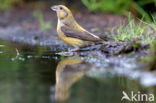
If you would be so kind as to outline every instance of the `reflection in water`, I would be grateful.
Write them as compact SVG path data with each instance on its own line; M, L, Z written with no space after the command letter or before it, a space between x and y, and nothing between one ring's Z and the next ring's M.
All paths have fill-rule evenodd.
M67 99L69 96L69 90L72 85L77 81L82 78L84 74L88 71L91 65L87 63L86 63L79 58L77 57L74 57L70 58L66 58L60 61L57 66L56 73L56 86L55 99L59 101L63 101Z
M154 78L153 76L149 79L147 74L140 72L134 72L130 67L134 64L129 64L129 62L126 62L127 58L122 60L120 59L111 59L105 60L101 62L102 65L97 66L99 62L95 61L89 64L81 60L82 59L88 61L88 56L86 60L82 56L81 58L75 57L66 58L60 61L60 56L56 55L51 52L47 51L46 48L34 47L25 48L26 46L22 47L18 47L18 45L13 45L12 43L8 45L5 42L5 47L0 49L0 103L52 103L56 100L62 103L121 103L121 98L123 89L127 93L133 91L137 93L140 91L140 93L148 94L152 94L156 95L156 87L150 85L146 87L140 84L140 82L134 79L129 79L129 75L134 77L137 73L147 79L147 81L153 83ZM50 92L50 87L53 87L56 86L56 91L52 94ZM19 51L19 54L17 58L16 47ZM54 97L55 94L55 100L54 98L50 98L51 94ZM127 101L123 101L123 103L130 103ZM116 64L113 66L108 64ZM138 103L137 101L133 103Z
M102 69L106 71L105 72L102 77L96 78L99 76L92 77L87 75L93 70L91 69L96 69L96 65L87 63L78 58L70 57L71 58L66 58L60 61L57 66L56 73L56 80L55 97L56 101L59 101L59 103L121 103L122 91L124 91L127 93L131 93L132 90L136 93L141 92L139 93L146 94L151 94L155 95L156 90L154 86L153 88L152 86L148 88L143 86L138 83L138 81L132 80L129 79L123 76L113 74L113 76L110 76L111 71L109 70L112 68L104 68ZM100 68L97 68L96 71L100 73ZM124 103L129 103L128 101L124 101Z

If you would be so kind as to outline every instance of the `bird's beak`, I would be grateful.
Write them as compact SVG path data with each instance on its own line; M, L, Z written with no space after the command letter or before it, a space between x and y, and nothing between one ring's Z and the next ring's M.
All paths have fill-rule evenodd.
M60 6L55 5L50 8L54 11L57 11L59 7Z

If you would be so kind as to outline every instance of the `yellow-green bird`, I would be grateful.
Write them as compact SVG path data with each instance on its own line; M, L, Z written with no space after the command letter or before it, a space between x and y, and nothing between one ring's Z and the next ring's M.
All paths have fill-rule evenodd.
M62 5L56 5L51 7L52 10L56 11L58 19L57 30L58 35L61 40L70 45L75 47L76 48L71 51L75 51L79 50L79 48L87 45L91 45L90 44L98 42L103 41L99 36L93 34L86 30L77 23L72 14L72 13L66 6Z

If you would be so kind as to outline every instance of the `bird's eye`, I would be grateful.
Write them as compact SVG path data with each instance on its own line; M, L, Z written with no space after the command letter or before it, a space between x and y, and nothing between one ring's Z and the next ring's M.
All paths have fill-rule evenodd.
M60 11L61 10L64 8L60 7Z

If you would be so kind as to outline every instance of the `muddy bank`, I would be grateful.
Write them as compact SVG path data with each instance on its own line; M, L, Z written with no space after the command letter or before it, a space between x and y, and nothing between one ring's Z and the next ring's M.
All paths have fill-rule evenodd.
M36 9L29 8L23 9L12 9L14 10L0 12L1 17L0 18L0 39L7 40L15 42L24 43L32 45L49 46L53 49L51 50L65 50L70 47L62 42L58 37L56 31L57 20L56 15L50 8L48 9L43 9L41 10L43 14L45 21L49 21L52 22L51 27L52 28L46 31L42 31L40 27L39 21L38 19L34 17L33 13L34 13ZM90 14L87 12L83 13L76 11L75 11L74 15L76 19L83 27L92 32L102 37L109 37L111 34L111 29L116 26L120 24L126 20L123 17L117 16L110 14Z
M69 48L73 48L71 46L67 45L61 41L58 37L56 32L57 18L55 13L49 9L43 9L41 10L43 14L45 21L47 21L52 22L51 27L51 29L44 31L43 32L40 26L39 21L39 20L34 17L33 14L34 13L36 9L29 8L25 9L21 9L19 10L15 9L10 11L0 12L1 17L0 18L0 39L15 42L20 44L35 45L46 47L50 48L51 52L57 52L68 51ZM78 53L78 55L83 56L85 56L92 55L92 56L100 54L101 55L96 57L97 59L102 57L104 58L107 56L120 56L120 54L126 54L133 53L137 58L136 60L141 57L147 56L147 53L143 50L147 50L148 46L140 45L140 44L136 46L136 43L130 42L126 42L116 43L112 40L111 33L112 28L116 27L122 23L126 22L126 18L110 14L97 14L83 13L75 11L75 15L74 15L76 19L79 23L81 25L88 30L102 37L106 37L108 38L104 38L110 43L104 44L100 44L87 47L81 49L82 53ZM76 54L68 53L59 53L59 55L68 56L72 56ZM94 51L92 52L89 51Z

